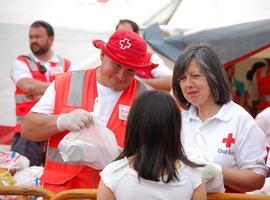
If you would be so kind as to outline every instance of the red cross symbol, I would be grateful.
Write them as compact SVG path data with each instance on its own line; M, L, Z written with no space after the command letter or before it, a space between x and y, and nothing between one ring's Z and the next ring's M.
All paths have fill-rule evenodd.
M125 39L119 41L120 48L123 49L130 48L131 47L131 43L130 43L129 39L125 38Z
M235 141L235 140L232 136L234 135L231 133L229 133L227 138L223 138L222 143L226 143L226 147L231 147L232 142L234 145Z

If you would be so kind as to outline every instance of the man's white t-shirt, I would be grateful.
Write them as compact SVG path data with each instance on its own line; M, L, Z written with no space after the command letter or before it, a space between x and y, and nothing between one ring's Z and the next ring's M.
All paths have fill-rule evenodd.
M121 92L117 92L107 87L102 85L97 82L97 86L98 96L96 100L95 99L94 111L100 119L102 123L106 126L114 107L122 93L122 90ZM54 114L55 96L56 95L54 82L52 82L52 83L47 89L44 94L31 110L31 112L41 113L46 114Z
M156 199L164 200L191 200L193 192L201 183L201 174L196 168L192 168L182 163L181 162L181 167L178 171L179 175L179 180L175 180L168 183L164 183L161 179L157 182L148 180L141 178L139 183L138 177L138 173L133 169L129 167L128 158L123 158L123 159L115 161L106 166L100 174L103 182L106 186L110 188L114 195L117 200L141 200L145 199L150 200L158 200Z
M94 108L94 113L96 113L99 117L102 122L102 123L106 125L113 110L113 109L117 102L123 91L117 92L108 87L104 86L101 84L97 82L97 88L98 96L95 101Z

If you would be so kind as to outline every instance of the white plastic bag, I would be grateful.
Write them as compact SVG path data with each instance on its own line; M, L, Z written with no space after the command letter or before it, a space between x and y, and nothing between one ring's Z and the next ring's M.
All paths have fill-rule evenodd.
M45 168L38 166L31 166L31 167L18 171L14 174L15 185L20 186L40 186L40 179L43 173L43 169Z
M16 152L12 151L0 151L0 168L4 168L9 170L14 169L17 171L20 170L24 169L29 167L30 163L29 159L24 156L23 156Z
M119 155L120 151L115 138L114 133L104 126L99 120L96 115L93 115L93 119L94 123L90 128L86 128L80 131L71 132L64 137L61 141L58 146L59 151L62 157L65 162L74 162L89 166L95 169L102 169Z

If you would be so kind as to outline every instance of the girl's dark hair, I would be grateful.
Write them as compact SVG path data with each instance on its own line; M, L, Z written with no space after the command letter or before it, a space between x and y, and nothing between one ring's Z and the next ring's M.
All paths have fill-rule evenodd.
M202 165L198 165L188 160L185 154L181 141L180 131L181 129L181 113L174 99L168 93L157 91L147 91L136 99L129 113L126 131L126 135L124 149L118 159L126 157L134 156L134 160L132 160L132 166L138 173L138 177L153 181L159 181L161 176L164 183L168 183L174 179L178 179L176 164L179 160L188 165L195 167L204 166ZM166 178L162 177L167 174Z
M181 89L180 84L180 79L183 75L192 60L196 59L200 66L200 69L206 78L212 94L214 98L217 105L222 105L227 103L231 100L232 90L231 85L229 81L224 68L220 60L217 55L210 47L205 44L198 44L189 46L182 51L179 56L175 64L173 73L172 84L173 93L182 108L187 109L192 105L186 100Z
M131 20L127 19L120 19L117 25L116 26L116 31L121 23L122 24L126 23L130 24L133 30L133 32L138 33L139 33L139 27L137 23Z
M40 20L33 22L30 27L34 27L36 28L41 26L41 27L45 28L48 35L49 36L54 36L54 31L52 26L48 23L44 21Z

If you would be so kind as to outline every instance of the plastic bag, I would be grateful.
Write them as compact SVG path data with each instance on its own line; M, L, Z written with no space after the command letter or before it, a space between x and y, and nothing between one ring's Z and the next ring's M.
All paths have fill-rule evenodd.
M61 141L58 146L59 151L62 157L65 162L74 162L89 166L93 168L98 170L102 169L119 155L120 149L117 144L116 139L113 132L104 126L99 120L96 115L93 115L93 119L94 123L90 128L86 128L80 131L72 132L68 133Z
M15 185L20 186L39 186L40 184L40 179L43 173L43 167L35 166L31 166L31 167L18 171L14 174Z
M0 151L0 186L8 186L13 185L15 184L15 180L12 174L17 171L22 170L29 167L30 162L29 159L23 156L16 152L12 151ZM0 199L3 200L15 200L19 198L15 195L0 195Z
M21 170L29 167L30 163L29 159L24 156L23 156L16 152L12 151L0 151L0 168L3 168L11 170L12 169Z
M11 173L10 173L8 169L0 168L0 186L7 186L14 185L15 182L13 177Z

